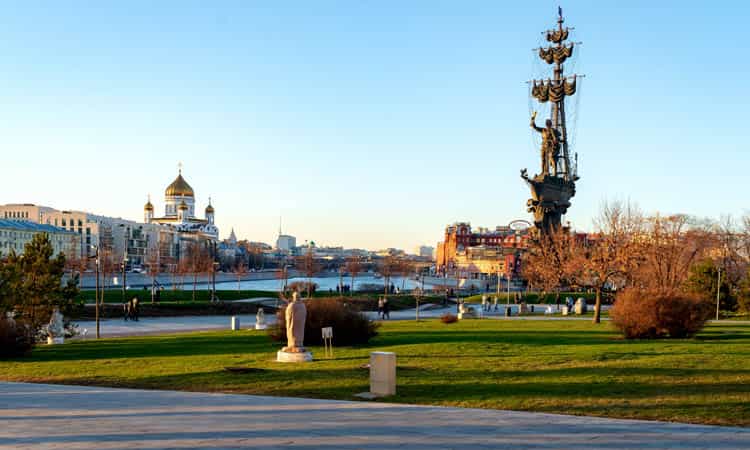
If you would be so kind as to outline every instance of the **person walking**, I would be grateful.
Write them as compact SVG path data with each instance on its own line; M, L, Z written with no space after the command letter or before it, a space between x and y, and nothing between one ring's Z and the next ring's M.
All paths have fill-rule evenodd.
M389 310L389 306L387 298L383 300L383 318L388 320L390 319Z
M381 319L383 318L384 304L384 300L381 296L378 301L378 318Z
M124 317L124 321L127 322L130 316L130 302L126 302L122 304Z
M131 319L135 321L139 321L139 305L138 307L139 302L138 297L134 297L131 302Z

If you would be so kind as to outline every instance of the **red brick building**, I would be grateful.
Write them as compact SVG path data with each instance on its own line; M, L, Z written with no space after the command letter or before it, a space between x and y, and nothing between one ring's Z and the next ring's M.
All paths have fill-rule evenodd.
M470 223L464 222L459 222L446 227L443 241L437 244L436 263L438 271L445 271L459 273L462 277L475 278L480 274L490 275L499 273L506 277L509 269L512 274L518 270L520 253L528 246L528 233L526 229L509 226L499 226L492 230L484 228L472 229Z

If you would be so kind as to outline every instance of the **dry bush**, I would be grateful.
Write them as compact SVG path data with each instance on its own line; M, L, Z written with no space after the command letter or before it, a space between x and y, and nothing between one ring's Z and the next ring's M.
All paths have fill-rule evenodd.
M27 355L31 350L33 346L33 340L30 335L24 327L15 323L14 321L4 318L0 318L0 358L12 358Z
M379 324L369 320L366 316L354 308L348 306L333 297L305 301L307 312L305 327L304 345L322 345L322 339L321 328L326 327L333 327L333 344L342 346L364 344L368 343L370 339L377 335ZM281 308L277 313L277 322L269 331L271 338L276 341L286 341L286 331L285 308Z
M710 302L691 295L679 293L661 293L629 289L618 295L614 305L610 312L613 325L628 339L679 338L691 337L703 328L710 316L712 308Z
M457 316L449 313L445 313L447 314L443 314L440 318L441 322L445 324L449 324L457 322L458 320Z

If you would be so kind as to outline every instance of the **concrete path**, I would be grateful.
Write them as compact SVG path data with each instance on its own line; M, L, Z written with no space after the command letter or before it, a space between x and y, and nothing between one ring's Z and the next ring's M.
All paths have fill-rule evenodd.
M488 410L427 407L365 402L351 402L272 397L115 389L90 387L0 383L0 449L26 449L69 448L73 449L176 448L211 449L217 448L368 449L586 449L750 449L750 429L717 427Z
M142 317L138 322L126 321L119 319L110 319L102 320L100 327L101 337L114 337L163 334L198 331L223 330L230 330L231 316L177 316L175 317ZM547 316L539 312L542 308L535 308L537 313L524 316L505 317L503 307L497 311L485 312L483 317L487 319L516 320L591 320L591 317L581 317L571 316L563 317L559 315ZM446 313L456 314L456 309L455 305L443 308L432 305L424 305L420 310L420 319L437 318ZM95 335L95 321L79 321L78 325L80 334L79 339L92 339ZM391 311L389 320L415 320L415 308L401 311ZM239 315L242 329L253 328L255 323L255 315ZM266 316L267 324L275 322L275 315L269 312ZM378 318L377 312L364 312L369 318L374 320ZM515 315L517 309L513 309Z
M162 334L197 331L222 330L231 330L231 316L179 316L177 317L143 317L137 322L114 319L100 321L100 333L102 337L113 337ZM91 339L95 337L95 321L81 321L77 323L81 339ZM242 329L254 328L256 319L255 315L239 315L240 323ZM275 315L268 313L265 320L269 324L275 322ZM84 336L84 329L87 331Z

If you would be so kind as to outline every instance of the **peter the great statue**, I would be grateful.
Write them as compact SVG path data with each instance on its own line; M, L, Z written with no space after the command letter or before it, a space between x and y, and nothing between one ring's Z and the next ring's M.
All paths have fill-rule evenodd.
M530 178L526 169L521 170L521 176L529 185L532 197L527 201L528 212L533 213L536 229L543 233L548 233L561 226L562 217L571 205L570 200L574 195L578 178L576 165L571 163L568 141L568 130L566 120L566 98L576 94L578 78L576 75L564 76L563 64L573 53L575 43L567 43L570 28L562 27L564 20L560 9L557 28L546 32L545 36L550 46L537 49L540 58L552 68L552 76L546 79L529 81L530 95L541 104L550 103L550 117L546 119L544 127L537 126L536 122L537 112L531 114L530 127L541 135L541 172Z

